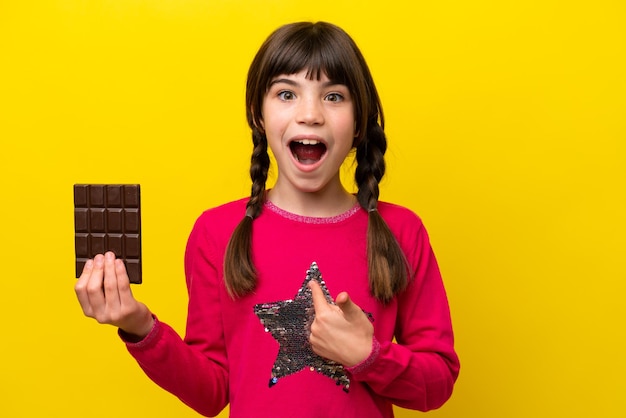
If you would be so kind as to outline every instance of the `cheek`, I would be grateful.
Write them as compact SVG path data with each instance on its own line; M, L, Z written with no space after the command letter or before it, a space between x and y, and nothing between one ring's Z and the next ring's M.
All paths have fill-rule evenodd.
M280 142L283 135L284 129L280 121L275 118L265 118L264 121L264 130L266 135L269 142Z
M356 121L355 121L353 116L351 113L342 118L341 122L337 125L340 130L339 134L340 134L342 138L349 138L351 146L353 144L357 135L356 125Z
M286 112L282 112L273 108L269 106L264 107L263 120L263 125L264 129L268 131L272 131L276 132L284 129L285 121L285 116Z

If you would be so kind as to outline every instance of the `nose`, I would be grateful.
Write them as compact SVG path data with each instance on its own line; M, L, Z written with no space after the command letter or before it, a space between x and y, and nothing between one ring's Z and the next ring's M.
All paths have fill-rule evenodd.
M324 117L323 113L322 104L316 98L308 97L301 100L298 107L298 111L296 116L297 122L301 124L312 125L319 125L324 123Z

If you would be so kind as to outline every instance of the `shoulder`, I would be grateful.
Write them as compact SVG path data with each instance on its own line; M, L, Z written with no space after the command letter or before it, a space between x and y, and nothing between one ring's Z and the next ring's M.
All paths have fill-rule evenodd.
M391 229L413 227L418 229L424 226L423 225L421 218L412 210L406 207L391 203L381 201L378 205L378 210L380 214L387 223Z
M244 198L222 204L218 206L205 210L200 216L200 218L205 219L205 218L210 220L213 219L226 220L231 218L240 219L245 215L246 205L249 199L250 198Z
M241 199L226 203L206 210L200 214L195 223L194 228L195 231L203 231L210 230L213 235L219 235L223 234L229 237L236 226L242 219L245 215L246 205L249 199L243 198Z
M430 246L428 234L421 218L413 210L399 205L386 202L379 202L378 208L379 212L385 221L407 255L412 253L416 248L420 248L425 245Z

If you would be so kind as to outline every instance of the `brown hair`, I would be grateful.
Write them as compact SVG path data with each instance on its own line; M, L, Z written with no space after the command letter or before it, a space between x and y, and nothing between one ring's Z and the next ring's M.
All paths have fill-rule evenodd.
M319 79L323 73L333 82L347 86L353 98L356 130L357 134L353 145L356 149L356 163L355 180L358 187L357 199L361 207L368 211L367 251L368 257L369 285L372 295L382 302L389 302L394 295L405 288L408 280L408 268L404 254L386 223L377 211L379 184L385 172L384 156L387 144L384 128L384 120L381 103L369 69L358 47L347 33L337 26L324 22L300 22L282 26L272 33L261 46L249 68L246 95L247 121L252 130L253 147L250 172L252 183L250 200L247 205L246 215L234 231L226 250L224 269L226 287L233 298L252 292L256 285L256 270L252 261L251 246L252 224L254 219L260 215L265 201L265 187L270 163L267 140L262 128L262 102L273 78L282 74L294 74L306 68L308 77Z

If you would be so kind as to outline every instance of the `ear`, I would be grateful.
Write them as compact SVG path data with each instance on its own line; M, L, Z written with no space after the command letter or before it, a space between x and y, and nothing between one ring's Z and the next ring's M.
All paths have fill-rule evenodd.
M354 148L358 147L362 142L364 138L361 137L360 133L355 124L355 128L352 146Z
M358 126L358 122L355 118L354 125L354 134L353 147L355 147L362 141L361 134L360 126Z
M261 116L259 119L259 123L257 125L256 118L256 113L254 107L251 107L250 112L251 116L251 120L254 126L262 133L264 133L264 122Z

